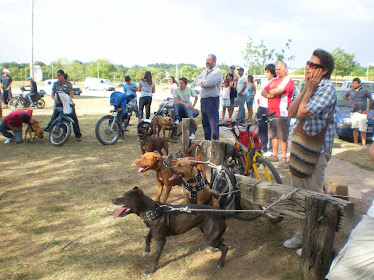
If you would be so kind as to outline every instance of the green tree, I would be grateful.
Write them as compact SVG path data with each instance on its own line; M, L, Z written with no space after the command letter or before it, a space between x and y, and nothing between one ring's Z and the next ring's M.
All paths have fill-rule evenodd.
M351 75L355 65L356 65L355 58L355 54L351 54L346 52L342 49L340 48L336 48L331 53L334 59L335 63L335 67L334 72L335 76L342 76Z

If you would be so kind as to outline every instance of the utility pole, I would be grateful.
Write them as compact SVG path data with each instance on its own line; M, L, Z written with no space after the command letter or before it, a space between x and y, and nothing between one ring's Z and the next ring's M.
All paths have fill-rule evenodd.
M34 80L33 62L34 61L33 56L33 34L34 12L34 0L32 0L31 5L31 53L30 70L30 78L31 76Z

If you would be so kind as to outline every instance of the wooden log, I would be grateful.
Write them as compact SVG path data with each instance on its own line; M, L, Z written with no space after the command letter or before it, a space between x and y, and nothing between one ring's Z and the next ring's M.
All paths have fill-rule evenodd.
M272 212L277 212L294 218L303 219L305 218L305 212L306 206L305 201L307 197L318 197L324 200L326 199L336 204L339 208L341 220L339 218L339 227L342 228L345 234L349 234L353 226L354 204L348 201L303 189L300 189L299 191L293 194L291 198L280 202L272 208ZM279 199L283 195L290 193L295 190L295 188L288 186L270 182L262 181L258 181L257 179L240 175L235 175L238 187L241 191L242 204L245 205L247 201L253 204L268 206Z
M184 156L187 156L187 152L190 146L189 132L190 130L190 119L188 118L183 118L182 121L182 149Z
M314 196L306 197L306 221L303 238L302 255L301 262L304 275L304 279L325 279L325 276L328 272L332 260L334 239L336 230L338 225L340 205L336 202L326 197L319 196Z

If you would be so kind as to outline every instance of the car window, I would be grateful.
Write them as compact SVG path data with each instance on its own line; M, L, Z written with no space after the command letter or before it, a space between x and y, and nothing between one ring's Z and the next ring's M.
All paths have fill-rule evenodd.
M343 97L343 96L345 92L336 92L337 100L336 106L341 107L351 108L351 103Z

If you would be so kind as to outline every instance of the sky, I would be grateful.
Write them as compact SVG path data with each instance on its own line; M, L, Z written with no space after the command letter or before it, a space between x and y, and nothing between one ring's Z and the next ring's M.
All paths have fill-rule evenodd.
M287 56L295 55L295 60L288 63L290 68L302 68L315 49L322 48L330 52L339 47L349 53L356 54L356 62L365 67L374 61L373 43L374 9L373 0L293 0L273 1L233 0L229 1L213 0L78 0L34 0L34 61L41 61L48 64L58 59L69 61L77 60L87 62L103 59L128 67L135 65L144 66L155 63L190 63L202 67L208 54L212 53L217 56L217 64L245 66L243 55L249 35L257 45L262 40L269 49L282 50L288 39L292 40ZM31 0L0 0L0 27L1 33L0 62L30 63L31 57Z

